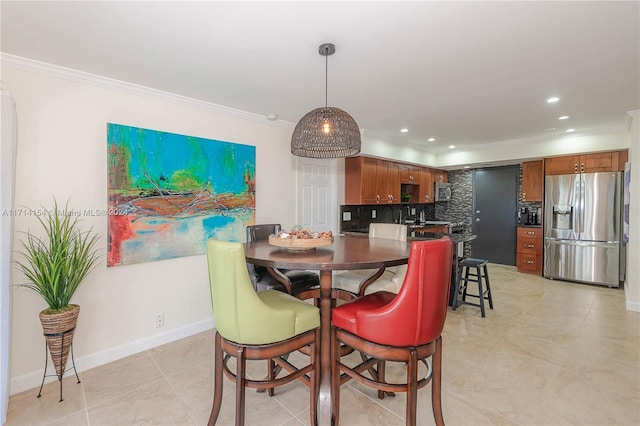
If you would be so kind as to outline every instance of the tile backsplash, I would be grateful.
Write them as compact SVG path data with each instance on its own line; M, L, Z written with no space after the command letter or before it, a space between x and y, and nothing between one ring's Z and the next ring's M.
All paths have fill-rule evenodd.
M368 232L369 223L397 223L401 213L403 222L407 218L418 218L422 210L425 215L425 220L438 220L435 216L435 204L411 203L404 204L384 204L362 205L340 205L340 232Z

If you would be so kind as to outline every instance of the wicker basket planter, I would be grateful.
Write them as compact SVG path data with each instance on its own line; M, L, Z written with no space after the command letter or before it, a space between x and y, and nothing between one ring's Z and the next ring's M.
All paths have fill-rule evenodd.
M56 373L61 380L62 376L65 372L67 360L71 346L80 309L79 305L69 304L70 309L59 313L50 314L43 310L39 315L47 345Z

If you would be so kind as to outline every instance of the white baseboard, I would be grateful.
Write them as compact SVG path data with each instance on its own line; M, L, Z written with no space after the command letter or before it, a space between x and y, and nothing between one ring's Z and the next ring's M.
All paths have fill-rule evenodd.
M130 342L75 359L76 368L79 373L129 356L149 349L209 330L215 327L215 323L213 317L178 328ZM13 395L40 386L44 372L43 368L11 379L9 395ZM46 383L57 380L55 376L47 377Z
M626 304L626 310L630 311L639 312L640 312L640 302L635 302L627 301Z

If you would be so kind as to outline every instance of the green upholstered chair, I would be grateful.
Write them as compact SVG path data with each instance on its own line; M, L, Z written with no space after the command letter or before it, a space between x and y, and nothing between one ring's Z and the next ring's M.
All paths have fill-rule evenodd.
M222 401L223 373L236 384L236 425L244 425L245 388L268 389L269 395L273 395L274 388L298 379L310 387L310 408L311 424L315 424L315 403L318 385L316 367L319 351L318 341L320 320L318 308L281 291L271 290L256 293L251 283L246 266L243 245L210 239L207 244L207 254L213 311L216 324L215 347L215 379L214 398L209 425L215 424L220 410ZM268 377L264 380L250 380L245 376L246 360L268 360ZM310 353L309 364L298 369L286 360L286 355L303 347ZM274 372L277 364L289 374L276 379ZM232 358L236 358L236 372L231 371L227 362Z

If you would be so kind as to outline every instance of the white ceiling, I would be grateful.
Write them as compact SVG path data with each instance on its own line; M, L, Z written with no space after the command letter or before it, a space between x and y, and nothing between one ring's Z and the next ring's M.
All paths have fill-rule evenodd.
M1 48L2 52L113 78L262 115L277 114L280 120L294 123L311 109L324 105L325 59L317 53L322 42L334 42L337 52L329 58L328 103L348 111L365 131L365 137L397 144L412 144L436 153L453 144L463 148L485 143L515 140L547 140L575 127L576 135L621 131L626 126L626 112L640 108L640 2L294 2L19 2L1 1ZM544 102L552 94L562 98L556 105ZM558 121L558 115L571 115L570 120Z

